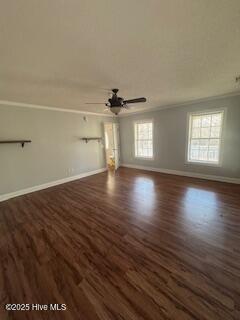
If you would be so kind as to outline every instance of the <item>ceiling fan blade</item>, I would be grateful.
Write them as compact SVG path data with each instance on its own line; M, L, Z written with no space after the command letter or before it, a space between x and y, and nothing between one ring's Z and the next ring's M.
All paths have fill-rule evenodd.
M94 104L98 104L105 105L105 101L104 103L93 103L89 102L91 103L86 103L84 104L89 104L93 105Z
M126 100L123 101L124 104L135 103L146 102L146 98L144 97L140 97L142 98L138 98Z

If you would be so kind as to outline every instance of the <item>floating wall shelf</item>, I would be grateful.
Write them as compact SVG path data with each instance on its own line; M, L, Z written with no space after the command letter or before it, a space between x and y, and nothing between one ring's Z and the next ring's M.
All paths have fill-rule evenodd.
M33 141L29 140L0 140L0 144L19 144L17 143L21 144L22 147L24 147L25 143L30 143Z
M99 142L103 139L100 137L84 137L80 139L83 140L87 143L92 140L97 140Z

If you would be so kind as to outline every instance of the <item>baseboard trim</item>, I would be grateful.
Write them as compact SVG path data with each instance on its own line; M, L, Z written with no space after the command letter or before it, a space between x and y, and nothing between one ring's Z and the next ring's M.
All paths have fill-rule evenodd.
M198 173L183 171L174 170L168 169L158 168L143 166L128 164L121 164L122 167L145 170L175 175L185 176L187 177L198 178L203 179L229 183L240 184L240 179L238 178L233 178L220 176L212 175L207 175Z
M93 175L107 171L107 168L102 168L96 170L82 173L78 175L72 176L65 178L57 180L43 184L28 188L16 191L11 193L0 195L0 202L16 197L26 194L34 192L48 188L62 184L73 181L79 179L89 176Z

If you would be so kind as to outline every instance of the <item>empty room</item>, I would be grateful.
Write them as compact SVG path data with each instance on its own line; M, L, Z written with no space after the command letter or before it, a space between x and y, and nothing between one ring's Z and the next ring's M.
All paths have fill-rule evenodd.
M52 0L0 0L0 320L240 320L240 0L234 0Z

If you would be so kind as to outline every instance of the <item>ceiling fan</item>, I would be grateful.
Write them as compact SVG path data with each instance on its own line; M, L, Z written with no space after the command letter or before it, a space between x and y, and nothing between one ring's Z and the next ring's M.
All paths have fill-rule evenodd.
M118 97L117 94L119 90L119 89L114 88L116 89L112 89L112 97L108 99L108 102L104 105L108 107L107 111L108 110L109 110L116 115L120 112L122 108L124 108L129 109L128 104L135 103L146 102L146 98L144 97L132 99L125 100L121 97ZM103 104L105 103L85 103L88 104Z

